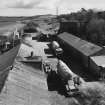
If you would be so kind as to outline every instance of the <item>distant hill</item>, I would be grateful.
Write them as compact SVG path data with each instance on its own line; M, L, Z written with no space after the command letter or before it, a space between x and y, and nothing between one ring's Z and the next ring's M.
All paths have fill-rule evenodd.
M15 17L1 16L0 17L0 22L11 22L20 21L27 20L40 19L45 19L55 17L55 15L52 15L48 14L46 15L40 15L32 16L24 17L26 16Z

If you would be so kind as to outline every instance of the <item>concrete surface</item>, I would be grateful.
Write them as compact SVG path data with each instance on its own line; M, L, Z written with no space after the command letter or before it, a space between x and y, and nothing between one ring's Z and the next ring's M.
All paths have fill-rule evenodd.
M50 95L48 91L45 75L44 74L40 69L31 67L26 64L22 64L21 62L15 61L13 70L11 70L8 77L4 87L0 95L0 105L51 105ZM48 47L47 46L46 44L40 42L38 43L34 41L30 42L33 48L27 46L22 44L19 52L18 57L22 57L27 56L29 55L31 51L34 51L34 54L37 55L41 56L45 59L46 58L43 47L44 48Z

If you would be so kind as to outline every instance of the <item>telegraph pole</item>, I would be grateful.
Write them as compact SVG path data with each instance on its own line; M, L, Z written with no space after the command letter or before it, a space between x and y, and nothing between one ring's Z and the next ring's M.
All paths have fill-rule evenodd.
M58 16L58 5L56 8L56 16Z
M58 16L59 14L59 8L60 7L56 6L56 19L59 20Z

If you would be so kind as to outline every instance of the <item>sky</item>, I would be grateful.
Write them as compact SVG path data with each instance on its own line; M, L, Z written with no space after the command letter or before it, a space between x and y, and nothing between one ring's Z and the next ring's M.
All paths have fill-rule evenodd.
M91 9L95 8L96 9L100 9L105 10L105 0L0 0L0 16L31 16L35 15L52 14L56 14L56 7L58 7L58 14L64 14L76 11L81 9L82 8L88 9L92 8Z

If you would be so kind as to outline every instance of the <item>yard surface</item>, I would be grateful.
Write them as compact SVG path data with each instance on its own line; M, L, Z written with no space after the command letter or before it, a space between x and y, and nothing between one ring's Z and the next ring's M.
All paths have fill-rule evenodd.
M16 61L14 62L14 66L13 70L11 70L8 77L4 87L0 95L0 105L105 105L105 94L104 83L96 82L87 82L83 84L82 85L80 88L80 95L73 97L66 97L63 95L59 94L56 90L52 91L48 91L46 77L43 71L42 71L39 63L29 64L23 63L19 61L24 57L30 56L30 52L33 51L35 56L42 56L42 59L45 60L50 60L51 63L52 61L52 66L56 67L56 63L57 61L55 57L48 51L48 43L46 42L38 42L35 40L31 40L31 38L32 37L24 39L29 43L29 46L24 44L22 44L18 55Z

